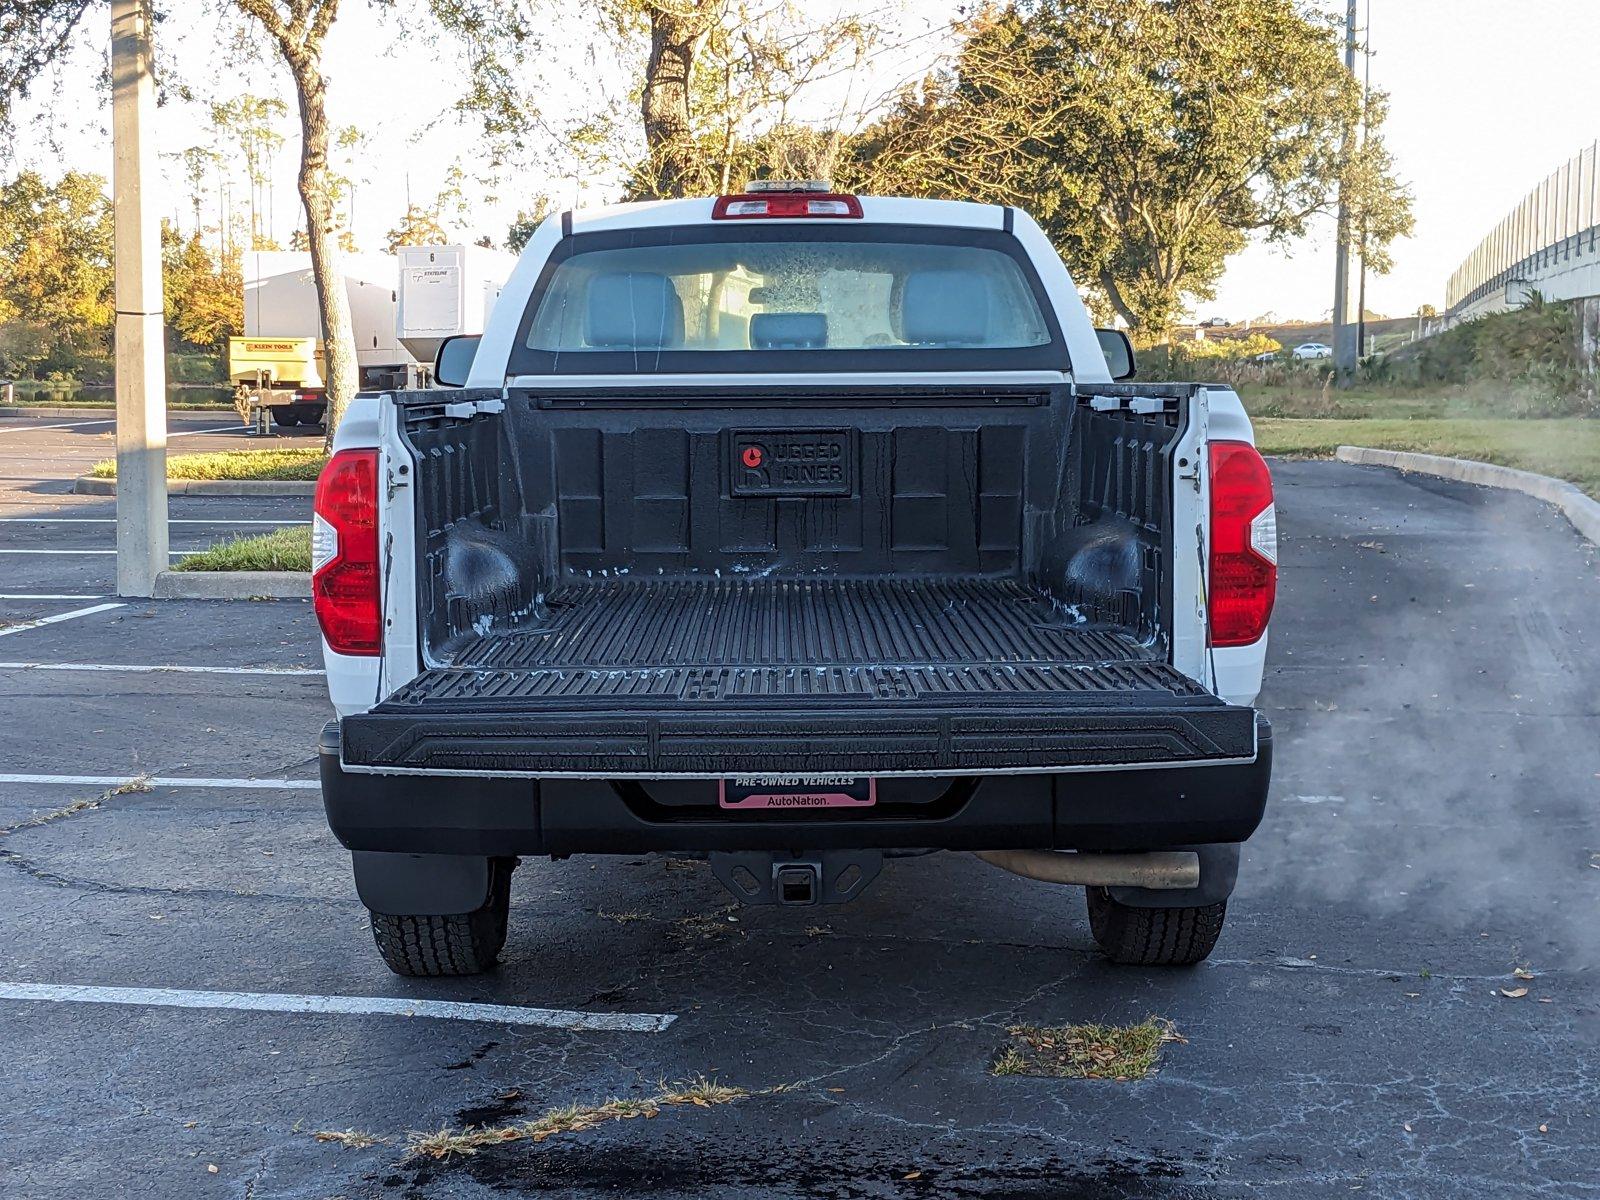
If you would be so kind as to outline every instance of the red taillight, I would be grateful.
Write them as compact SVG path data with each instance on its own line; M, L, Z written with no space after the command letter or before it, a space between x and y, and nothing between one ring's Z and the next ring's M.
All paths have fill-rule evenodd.
M333 651L348 655L378 655L382 647L381 585L378 549L377 450L343 450L333 456L320 474L315 491L312 543L312 589L315 612L325 640Z
M765 192L721 196L714 203L712 219L813 218L861 218L864 212L857 196L833 193L793 193Z
M1210 443L1210 541L1209 574L1211 644L1218 647L1248 645L1260 639L1266 631L1275 600L1277 576L1276 521L1272 483L1268 466L1255 447L1245 442L1215 441Z

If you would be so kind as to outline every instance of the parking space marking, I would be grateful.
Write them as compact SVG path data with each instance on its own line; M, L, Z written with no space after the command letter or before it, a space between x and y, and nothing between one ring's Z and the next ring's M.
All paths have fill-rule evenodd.
M168 518L168 525L220 525L277 526L310 525L309 520L289 519L280 521L251 519L190 519ZM45 517L0 517L0 523L41 524L116 524L116 518L67 518Z
M181 430L168 433L169 439L175 437L234 431L246 432L248 427L240 425L229 425L229 426L192 430Z
M20 623L0 629L0 637L10 636L30 630L109 610L117 609L124 606L121 602L110 602Z
M387 1015L544 1027L574 1031L660 1033L677 1020L677 1014L637 1013L600 1013L495 1004L384 997L366 997L18 983L0 981L0 999L38 1001L308 1014Z
M0 554L19 555L54 555L58 556L79 555L114 555L119 552L114 549L15 549L0 549ZM169 556L177 556L200 553L211 547L202 547L197 549L177 550L169 550Z
M287 676L308 676L321 677L325 675L324 669L285 667L243 667L160 664L94 664L0 661L0 670L75 672L113 672Z
M318 779L267 778L263 779L200 777L61 775L54 774L0 773L0 784L57 784L75 786L118 787L137 782L149 787L192 788L230 790L319 790L321 785Z
M113 417L104 419L43 426L19 425L12 425L0 426L0 432L36 432L52 430L68 429L103 424L116 424Z

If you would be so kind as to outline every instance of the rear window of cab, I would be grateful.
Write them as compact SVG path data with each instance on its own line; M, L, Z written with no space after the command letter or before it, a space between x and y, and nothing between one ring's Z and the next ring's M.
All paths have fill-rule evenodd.
M509 365L511 374L760 373L878 370L1067 369L1059 330L1041 283L1013 235L1002 231L879 225L846 227L820 223L752 227L686 226L570 236L558 243L531 296Z

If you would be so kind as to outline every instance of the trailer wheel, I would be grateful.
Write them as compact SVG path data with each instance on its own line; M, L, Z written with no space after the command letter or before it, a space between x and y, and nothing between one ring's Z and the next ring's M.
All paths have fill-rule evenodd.
M1203 961L1213 951L1225 921L1226 902L1194 907L1140 907L1118 903L1105 888L1089 887L1086 894L1091 931L1103 954L1116 964L1189 966Z
M301 416L290 407L273 407L271 411L274 424L280 427L293 427L301 424Z
M494 968L506 938L509 914L509 891L514 859L491 859L489 897L484 905L471 913L450 916L380 914L369 910L374 941L387 967L401 976L463 976L480 974Z

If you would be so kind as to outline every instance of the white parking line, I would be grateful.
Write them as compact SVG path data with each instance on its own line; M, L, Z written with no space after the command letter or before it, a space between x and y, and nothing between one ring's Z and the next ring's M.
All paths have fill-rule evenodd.
M92 664L3 661L0 665L0 670L75 672L105 672L203 674L324 677L325 671L321 669L282 667L245 667L150 664Z
M248 427L241 425L230 425L223 427L217 427L195 430L181 430L169 433L169 439L175 437L229 431L247 432Z
M0 426L0 432L9 432L30 431L34 432L43 431L75 428L103 424L115 424L114 419L107 418L99 420L83 421L44 426L12 425Z
M149 787L193 788L247 790L319 790L320 780L276 778L260 779L192 777L144 777L0 773L0 784L58 784L74 786L119 787L138 781Z
M286 526L309 525L310 521L295 519L277 521L253 519L185 519L169 518L168 525L231 525L254 526ZM34 517L0 517L0 523L41 524L115 524L115 518L56 518Z
M114 555L119 552L114 549L7 549L0 549L0 554L9 555L47 555L51 556ZM197 549L169 550L169 556L180 556L200 553L211 547L202 547Z
M677 1018L676 1014L636 1013L598 1013L495 1004L419 999L89 986L0 982L0 999L308 1014L387 1015L544 1027L567 1030L645 1033L663 1033Z
M0 637L8 636L34 629L105 611L116 609L125 606L119 602L111 602L33 620L0 629Z

